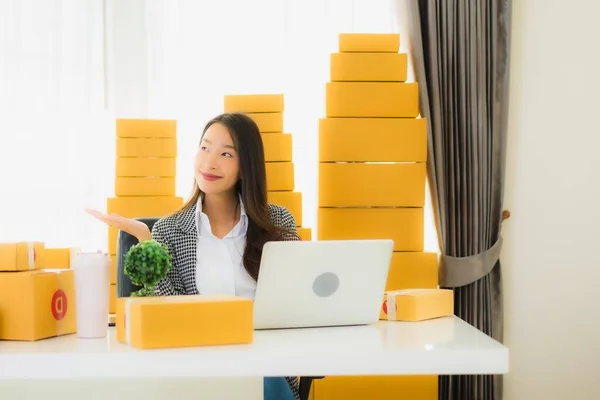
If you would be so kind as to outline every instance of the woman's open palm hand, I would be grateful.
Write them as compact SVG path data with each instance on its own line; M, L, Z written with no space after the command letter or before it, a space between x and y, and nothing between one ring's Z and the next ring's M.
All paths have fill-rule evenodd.
M152 238L151 232L146 224L135 219L126 218L116 214L112 214L108 215L93 209L86 209L85 211L99 220L115 228L128 233L137 238L140 242L144 240L148 240Z

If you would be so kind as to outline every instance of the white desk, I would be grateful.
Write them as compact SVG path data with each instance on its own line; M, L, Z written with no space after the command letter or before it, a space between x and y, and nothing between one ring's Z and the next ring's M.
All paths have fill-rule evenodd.
M136 397L147 399L176 399L197 398L200 389L204 399L208 399L205 384L211 384L211 390L220 393L219 398L239 398L241 392L244 399L262 398L262 376L323 376L344 375L503 374L508 372L508 349L455 316L417 323L382 322L369 326L256 331L253 344L247 345L186 348L143 351L118 343L111 327L107 339L78 339L74 334L35 342L0 342L0 397L12 393L20 395L19 399L29 399L23 394L28 390L35 391L30 384L35 379L35 386L41 388L41 379L67 379L81 391L81 383L103 382L93 389L78 394L80 399L118 399L115 384L135 386ZM223 390L234 390L236 386L243 389L226 397ZM46 387L43 392L46 400L50 398L52 387ZM99 395L102 387L112 388L107 394ZM120 387L125 399L128 395L126 387ZM173 389L185 391L174 396ZM159 388L169 386L170 390L163 392ZM59 397L64 400L69 399L63 393Z

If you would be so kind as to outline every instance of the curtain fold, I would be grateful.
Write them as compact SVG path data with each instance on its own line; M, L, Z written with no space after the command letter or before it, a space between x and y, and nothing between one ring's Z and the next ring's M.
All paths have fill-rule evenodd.
M440 286L454 289L455 314L498 341L503 341L502 277L499 257L502 245L501 228L507 127L510 30L510 0L460 1L437 0L409 2L411 16L409 28L415 76L420 85L420 101L421 115L428 120L428 172L436 225L441 252L440 273ZM440 376L439 399L502 399L502 377L486 376Z

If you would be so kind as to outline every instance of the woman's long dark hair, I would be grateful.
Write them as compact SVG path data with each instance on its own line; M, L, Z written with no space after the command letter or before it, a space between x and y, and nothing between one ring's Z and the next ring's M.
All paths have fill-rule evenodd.
M261 257L264 244L269 241L283 240L283 228L273 225L270 218L267 197L267 189L264 147L258 126L250 117L241 113L225 113L215 117L206 124L200 142L210 126L216 123L222 124L228 129L238 153L239 161L240 178L236 184L235 189L242 200L248 217L248 224L246 245L243 257L243 265L250 276L257 281ZM203 194L194 180L194 189L190 198L178 212L186 210L194 206Z

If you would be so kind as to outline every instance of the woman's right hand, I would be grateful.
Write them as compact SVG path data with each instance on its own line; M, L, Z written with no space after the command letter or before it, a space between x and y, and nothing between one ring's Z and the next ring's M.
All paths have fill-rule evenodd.
M138 220L126 218L116 214L107 215L92 209L86 209L85 211L99 220L122 231L126 232L135 237L141 242L143 241L152 239L151 232L146 224Z

